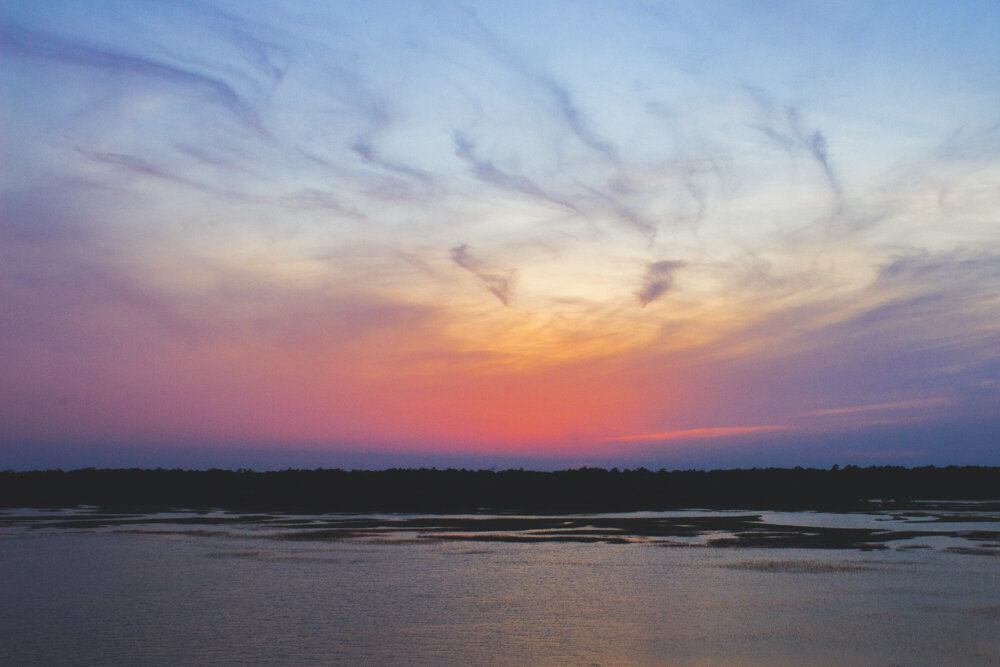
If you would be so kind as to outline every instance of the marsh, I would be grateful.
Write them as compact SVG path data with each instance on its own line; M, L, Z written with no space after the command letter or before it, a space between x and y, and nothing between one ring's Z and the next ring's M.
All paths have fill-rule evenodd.
M5 636L0 655L5 664L595 664L996 664L1000 659L1000 525L990 505L940 502L912 509L844 513L698 510L574 515L241 514L222 511L108 512L96 508L5 510L0 516L0 545L4 598L0 618Z

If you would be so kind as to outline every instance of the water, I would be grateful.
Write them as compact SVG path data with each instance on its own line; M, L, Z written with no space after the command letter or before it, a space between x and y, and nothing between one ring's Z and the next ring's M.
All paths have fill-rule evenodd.
M473 517L233 515L226 512L114 515L84 509L53 512L14 510L0 514L0 664L691 664L939 665L1000 664L1000 544L996 516L973 508L925 515L784 513L758 513L752 522L783 533L797 524L806 537L823 527L896 531L897 538L858 548L712 548L739 535L747 525L726 521L749 514L701 511L555 518L567 531L551 528L552 517L520 517L525 522L477 524ZM702 518L723 521L687 535L649 535L648 524L615 521L670 519L657 533L679 533Z

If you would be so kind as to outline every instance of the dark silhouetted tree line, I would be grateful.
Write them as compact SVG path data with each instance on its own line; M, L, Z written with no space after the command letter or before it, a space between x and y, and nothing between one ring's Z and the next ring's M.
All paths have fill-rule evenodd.
M348 471L333 469L275 471L100 469L0 472L0 507L64 507L80 505L140 508L224 508L240 510L447 512L583 512L666 509L684 507L727 508L855 508L875 498L902 504L917 499L1000 499L1000 467L836 467L829 469L779 468L700 471L627 470L588 468L551 472L518 470L392 469L380 471Z

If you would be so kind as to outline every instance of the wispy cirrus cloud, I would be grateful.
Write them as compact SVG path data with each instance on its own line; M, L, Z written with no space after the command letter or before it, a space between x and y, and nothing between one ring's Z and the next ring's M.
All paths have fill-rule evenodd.
M668 292L673 287L673 274L676 270L685 266L685 262L679 261L659 261L648 264L643 288L638 293L639 302L643 308Z
M748 124L762 134L773 143L792 155L799 150L804 149L820 169L834 199L838 213L842 212L844 192L840 180L835 172L831 163L827 138L819 128L807 129L803 126L802 110L790 104L780 111L765 90L751 86L745 88L757 104L759 119Z
M556 109L558 116L576 139L582 144L610 161L617 161L619 157L618 149L606 138L597 133L585 117L568 89L553 76L530 64L483 23L474 12L468 11L467 16L470 24L474 26L478 45L484 46L499 62L525 79L543 92Z
M509 173L500 168L492 161L479 157L476 152L476 145L474 141L463 133L455 131L453 135L456 156L469 165L478 180L501 189L529 196L547 202L555 204L577 214L581 213L580 209L567 198L560 197L546 192L538 185L523 175Z
M152 162L136 156L110 152L95 152L76 147L77 153L89 160L94 162L113 166L141 177L149 177L166 181L203 191L218 194L223 194L202 182L176 174Z
M450 249L450 257L453 262L475 276L504 306L508 306L512 295L514 270L500 270L492 267L473 255L470 247L465 243Z
M352 206L344 203L331 192L313 189L306 189L299 192L287 195L281 198L280 203L290 208L296 209L319 210L328 212L340 217L344 217L360 221L368 219L365 215Z
M139 55L108 49L36 30L0 24L0 55L25 59L45 60L99 70L111 76L136 76L179 86L225 110L244 126L262 137L268 137L269 133L262 123L258 110L221 77Z
M819 129L807 130L802 129L801 112L795 107L788 107L785 114L789 125L799 141L808 151L822 170L831 191L838 202L838 206L844 194L839 180L834 172L830 162L827 139Z

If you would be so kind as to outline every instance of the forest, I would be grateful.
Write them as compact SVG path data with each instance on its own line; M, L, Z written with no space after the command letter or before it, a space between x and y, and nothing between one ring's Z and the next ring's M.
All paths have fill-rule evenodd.
M764 468L717 470L667 470L582 468L562 471L433 469L343 470L327 469L256 472L251 470L93 469L0 472L0 507L68 507L88 505L110 508L219 508L246 511L365 512L519 512L548 513L659 510L679 508L859 509L874 501L904 506L918 500L1000 500L1000 467L962 466L904 468L892 466L826 468Z

